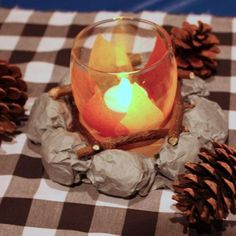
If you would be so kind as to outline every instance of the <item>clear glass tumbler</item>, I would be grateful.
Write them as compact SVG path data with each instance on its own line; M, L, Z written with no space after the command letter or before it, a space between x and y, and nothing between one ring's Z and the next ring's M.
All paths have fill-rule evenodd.
M77 107L79 111L79 118L81 123L88 129L90 133L99 138L106 137L116 137L153 129L160 129L167 121L171 112L177 88L177 69L175 59L169 37L167 33L163 28L152 22L137 18L119 17L112 19L104 20L93 24L85 28L76 36L71 53L70 73L73 95Z

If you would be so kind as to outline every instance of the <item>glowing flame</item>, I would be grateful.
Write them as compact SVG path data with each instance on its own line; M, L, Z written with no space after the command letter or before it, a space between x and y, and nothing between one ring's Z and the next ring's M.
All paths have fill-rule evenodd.
M120 82L119 84L108 89L104 95L104 100L107 107L111 110L115 112L125 113L124 117L121 119L120 123L126 127L129 131L134 132L151 129L160 126L164 119L162 111L155 105L153 101L149 99L148 95L144 88L143 88L136 83L131 84L129 80L124 77L120 77Z
M126 78L120 78L120 83L117 85L110 88L105 92L104 97L105 105L106 103L107 107L113 111L117 112L126 113L131 103L132 97L132 87L129 80Z

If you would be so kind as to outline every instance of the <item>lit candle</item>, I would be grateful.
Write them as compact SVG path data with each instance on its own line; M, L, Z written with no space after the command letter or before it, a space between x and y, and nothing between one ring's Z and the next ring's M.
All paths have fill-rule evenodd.
M86 83L81 80L81 83L85 83L84 87L78 85L77 93L82 95L81 99L75 94L74 98L81 101L77 101L78 107L80 107L81 120L89 127L91 131L105 137L109 136L112 137L131 134L131 133L153 129L158 129L164 121L164 114L159 108L156 102L149 96L148 89L143 87L137 82L131 83L127 75L132 69L133 71L132 64L123 46L107 41L100 34L96 39L91 52L89 60L89 67L102 72L100 73L89 71L87 78L81 74L79 77L93 82L94 83ZM113 77L107 76L106 72L113 72L117 73L117 77ZM81 88L86 91L81 92ZM74 79L74 84L77 82Z
M132 96L132 87L130 84L129 80L126 78L121 78L119 84L110 88L105 92L104 97L105 103L109 109L113 110L112 111L124 113L128 111L129 106L131 102Z
M124 117L121 119L120 123L126 127L130 132L136 132L145 130L158 128L161 124L163 122L164 118L162 111L155 105L153 101L149 99L147 92L141 86L136 83L131 84L127 78L121 78L119 84L110 88L105 92L104 96L104 100L107 107L111 110L117 112L125 113Z

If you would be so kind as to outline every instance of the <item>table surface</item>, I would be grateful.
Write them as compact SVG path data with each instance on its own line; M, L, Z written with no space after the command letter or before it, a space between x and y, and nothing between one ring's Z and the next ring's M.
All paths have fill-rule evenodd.
M114 235L196 235L197 231L193 228L186 228L184 220L176 210L171 199L172 194L171 190L160 190L152 191L146 198L136 197L130 200L110 197L99 193L90 185L83 184L75 187L65 187L51 181L47 176L41 163L41 157L37 149L27 139L23 132L10 143L3 143L0 150L0 235ZM104 12L80 13L70 12L66 13L60 12L42 12L30 10L13 9L9 10L0 8L0 58L19 65L23 74L23 79L28 83L29 97L25 107L28 115L35 99L41 94L57 84L68 71L70 52L73 39L77 32L92 22L128 13L114 12ZM211 92L209 99L218 102L225 112L228 119L229 131L228 143L235 146L236 134L236 18L226 17L211 17L211 15L174 15L161 12L150 12L146 11L135 15L155 22L168 28L172 26L180 26L184 20L194 23L199 19L212 25L214 30L221 42L217 75L207 81L208 87ZM236 216L230 215L223 223L222 235L231 235L236 234Z

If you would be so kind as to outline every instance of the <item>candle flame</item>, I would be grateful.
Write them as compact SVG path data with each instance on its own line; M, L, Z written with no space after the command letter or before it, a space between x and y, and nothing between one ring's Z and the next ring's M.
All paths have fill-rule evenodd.
M124 117L121 119L120 123L125 127L131 132L136 132L155 128L160 126L164 119L163 113L155 104L152 100L150 100L146 91L146 90L136 83L131 84L127 78L121 76L119 84L112 87L107 90L104 95L104 101L107 107L112 111L121 113L125 113Z
M126 78L122 77L121 79L120 77L120 83L117 85L110 88L105 92L104 97L105 105L106 103L107 107L113 111L118 112L125 113L127 112L131 102L132 98L132 87L129 80Z

